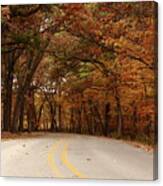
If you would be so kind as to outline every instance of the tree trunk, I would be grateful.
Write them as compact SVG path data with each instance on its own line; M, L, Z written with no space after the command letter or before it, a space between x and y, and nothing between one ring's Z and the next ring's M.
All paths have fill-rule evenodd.
M74 132L74 110L75 109L71 108L71 111L70 122L69 126L70 124L70 132Z
M92 135L96 132L94 130L94 126L93 119L94 119L93 116L93 107L92 103L93 105L92 100L88 100L88 104L89 112L88 110L89 116L89 124L88 128L89 130L89 134L93 134Z
M82 126L81 123L81 114L82 110L81 109L83 108L78 108L77 111L77 133L81 134L81 129L82 131L81 126Z
M19 128L19 124L18 122L21 106L22 103L25 95L27 92L30 86L32 79L37 68L42 58L44 53L40 50L38 50L35 55L36 56L30 56L30 58L28 62L28 67L25 75L21 85L19 85L16 101L16 103L14 109L12 123L13 128L12 130L13 132L17 132ZM48 43L45 43L45 45L42 49L42 50L46 48L48 45ZM33 53L32 55L34 55Z
M21 110L19 118L19 131L23 132L22 131L24 130L23 126L24 118L24 103L25 105L24 101L21 106Z
M134 136L137 132L137 109L136 105L133 105L133 113L132 118L133 128Z
M123 123L122 110L119 96L117 94L115 97L116 101L117 113L117 129L118 137L121 137L123 132L122 129L123 131Z
M54 115L55 117L55 112L56 112L54 107L53 104L48 105L50 106L50 110L51 120L51 132L55 132L56 130L56 121Z
M7 56L7 64L5 68L6 68L5 71L6 71L5 75L4 86L4 97L3 102L4 100L3 109L3 118L4 126L4 130L7 131L11 130L11 118L12 102L12 95L13 79L13 74L14 68L13 70L14 66L13 55L14 54L10 53Z
M107 136L108 136L109 130L109 118L110 114L109 116L110 110L110 103L106 103L105 105L104 114L104 135Z
M61 119L62 120L61 116L62 118L61 113L61 108L62 110L60 102L61 94L60 84L60 80L59 78L57 84L57 88L56 92L58 101L57 100L56 111L56 121L57 127L56 127L58 132L59 131L61 130L61 121L62 123Z
M42 111L44 106L44 100L39 109L37 120L36 130L38 130L40 121L42 115Z

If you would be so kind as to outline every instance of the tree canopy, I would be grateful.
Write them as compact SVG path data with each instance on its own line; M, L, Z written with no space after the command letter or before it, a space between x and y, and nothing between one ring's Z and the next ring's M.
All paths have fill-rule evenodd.
M89 134L121 137L126 136L132 139L141 138L141 139L148 138L151 144L154 140L157 124L157 113L156 102L157 92L156 87L157 61L157 8L155 2L135 2L113 3L97 3L34 5L10 5L2 6L2 19L1 23L2 31L2 41L1 45L2 61L2 112L3 116L2 121L2 129L14 132L29 130L27 131L34 131L43 130L73 132Z

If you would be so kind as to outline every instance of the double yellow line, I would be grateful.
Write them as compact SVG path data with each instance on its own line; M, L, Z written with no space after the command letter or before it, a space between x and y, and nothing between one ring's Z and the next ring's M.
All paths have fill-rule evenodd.
M69 162L68 157L68 144L66 144L68 143L64 144L62 153L61 154L61 160L64 165L75 175L79 178L86 178L86 177L83 173L79 172L79 171L73 164ZM49 165L54 173L55 173L56 177L62 178L67 177L63 175L57 166L54 159L56 151L58 148L58 147L61 143L61 141L59 142L58 143L53 145L50 150L48 154L48 159Z
M54 157L56 150L60 143L56 143L58 144L54 144L51 148L48 154L48 161L49 165L54 173L55 173L56 177L62 178L63 176L59 169L58 168L55 162Z

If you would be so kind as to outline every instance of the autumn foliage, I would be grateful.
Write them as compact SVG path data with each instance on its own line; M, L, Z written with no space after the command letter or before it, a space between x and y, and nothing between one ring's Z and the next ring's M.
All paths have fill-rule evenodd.
M14 132L25 131L39 131L43 130L55 132L68 132L97 135L102 135L119 138L124 137L134 140L146 141L151 144L155 143L157 130L157 5L153 2L127 2L125 3L93 3L73 4L39 5L13 5L2 6L2 41L1 45L2 63L2 130Z

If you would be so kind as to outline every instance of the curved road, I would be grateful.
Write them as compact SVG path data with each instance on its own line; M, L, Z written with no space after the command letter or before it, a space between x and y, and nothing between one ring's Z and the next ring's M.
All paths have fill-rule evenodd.
M121 141L106 138L72 134L58 134L48 134L35 138L20 139L6 140L2 140L1 147L1 176L6 176L38 177L48 177L71 178L85 178L108 179L128 179L151 180L153 179L153 152L146 152L139 148L134 147Z

